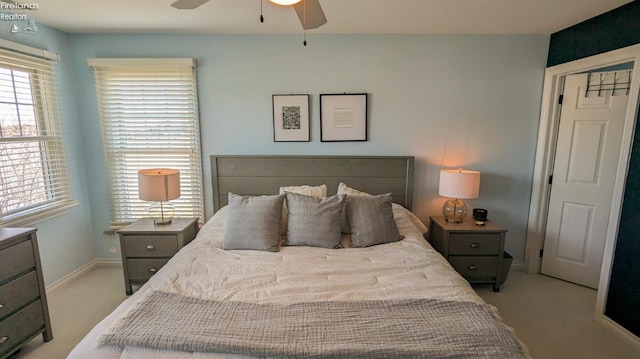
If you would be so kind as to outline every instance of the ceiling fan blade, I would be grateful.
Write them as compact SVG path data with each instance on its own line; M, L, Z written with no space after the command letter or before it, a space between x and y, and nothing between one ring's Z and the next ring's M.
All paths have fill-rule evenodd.
M293 6L297 14L302 25L305 30L317 28L325 24L327 20L325 15L318 0L302 0L302 1L294 5Z
M188 9L186 10L194 9L209 1L210 0L177 0L171 4L171 6L177 9Z

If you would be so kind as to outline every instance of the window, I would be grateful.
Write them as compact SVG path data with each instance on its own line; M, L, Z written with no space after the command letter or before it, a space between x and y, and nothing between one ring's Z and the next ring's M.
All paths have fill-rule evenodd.
M0 227L9 225L14 226L31 224L60 213L77 203L71 198L56 98L53 61L42 59L5 50L0 50Z
M161 167L180 170L180 198L171 201L176 210L175 217L194 217L203 218L202 177L195 72L195 62L191 59L91 59L87 62L94 68L103 138L111 195L112 225L120 225L149 215L148 210L150 203L139 199L137 174L140 169Z

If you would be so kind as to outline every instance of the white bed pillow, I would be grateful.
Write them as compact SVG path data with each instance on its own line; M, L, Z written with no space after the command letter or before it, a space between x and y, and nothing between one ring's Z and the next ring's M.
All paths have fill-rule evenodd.
M351 230L351 248L362 248L375 245L399 241L403 238L394 219L392 207L392 197L390 193L376 196L347 196L347 203L346 207Z
M289 192L286 195L286 200L288 204L288 212L286 242L287 246L307 246L327 248L332 249L341 247L341 239L340 224L346 196L344 195L336 195L329 197L320 198Z
M302 186L282 186L279 190L279 194L284 194L287 192L296 193L319 198L326 197L327 195L327 185L323 184L319 186L300 185Z
M226 229L223 244L223 249L227 250L240 249L257 250L277 252L280 239L280 230L281 213L285 195L257 196L245 196L229 193L228 196L228 205Z
M343 194L351 196L372 196L372 195L366 192L360 191L356 189L350 187L341 181L338 186L337 193L338 194Z

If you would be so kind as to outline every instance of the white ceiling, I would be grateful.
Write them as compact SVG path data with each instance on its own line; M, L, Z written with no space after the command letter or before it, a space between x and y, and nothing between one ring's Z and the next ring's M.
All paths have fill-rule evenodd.
M630 2L630 0L319 0L329 21L325 25L309 33L354 33L437 34L550 34ZM211 0L195 10L177 10L169 5L175 0L41 0L36 2L40 9L25 12L29 18L63 31L75 33L118 32L199 33L301 33L301 26L293 9L273 5L267 0ZM265 19L264 23L259 22L261 2ZM23 3L35 3L30 0L18 0Z

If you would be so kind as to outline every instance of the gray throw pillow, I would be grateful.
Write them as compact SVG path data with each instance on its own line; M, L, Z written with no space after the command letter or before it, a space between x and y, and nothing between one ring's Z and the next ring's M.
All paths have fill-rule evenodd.
M337 190L337 194L344 194L348 196L373 196L366 192L360 191L356 189L350 187L344 183L340 182ZM348 216L346 210L346 205L345 207L342 216L341 226L341 230L343 234L350 234L351 232L350 224L348 220Z
M287 223L287 245L296 246L310 246L328 248L339 248L341 244L341 235L340 228L341 216L345 201L345 195L336 195L325 198L320 198L287 192L286 197L288 210Z
M285 195L257 196L245 196L228 193L228 205L227 222L223 245L223 249L227 250L236 249L244 249L277 252L280 236L280 224L282 207Z
M391 193L375 196L347 196L347 212L351 230L351 248L361 248L386 243L399 241L404 237L400 235L396 222L393 217Z

